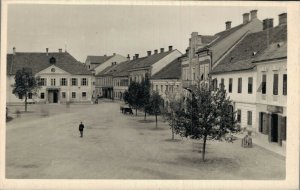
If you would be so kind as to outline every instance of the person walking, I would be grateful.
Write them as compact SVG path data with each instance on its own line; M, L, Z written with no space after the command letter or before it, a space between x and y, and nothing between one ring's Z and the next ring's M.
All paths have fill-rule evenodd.
M81 139L83 137L83 133L84 125L83 126L82 121L79 126L80 135Z

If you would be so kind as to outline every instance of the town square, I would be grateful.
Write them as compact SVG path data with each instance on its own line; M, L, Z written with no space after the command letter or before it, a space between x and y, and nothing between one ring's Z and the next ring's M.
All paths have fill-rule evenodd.
M202 6L170 6L90 4L8 4L7 19L7 48L5 52L5 75L5 94L5 161L5 178L9 180L45 179L88 180L252 180L284 182L289 176L287 166L290 162L289 147L293 146L290 131L296 127L290 121L289 102L294 95L289 85L294 82L288 71L289 12L285 6Z

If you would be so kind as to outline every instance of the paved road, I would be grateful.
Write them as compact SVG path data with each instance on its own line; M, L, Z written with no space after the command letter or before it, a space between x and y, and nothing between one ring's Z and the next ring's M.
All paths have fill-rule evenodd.
M171 133L167 124L160 120L159 129L155 129L154 118L149 118L150 122L143 122L142 112L139 117L122 115L119 111L119 104L106 102L95 105L73 105L68 109L62 105L53 105L49 107L51 114L47 117L39 117L40 108L36 105L29 108L34 111L7 123L6 178L18 178L41 179L45 178L58 179L283 179L285 175L285 159L280 156L257 147L250 149L244 149L240 147L240 143L209 142L207 149L207 161L203 163L201 159L201 155L198 151L201 144L197 142L176 137L177 141L170 141ZM78 125L81 120L85 123L84 138L79 137Z

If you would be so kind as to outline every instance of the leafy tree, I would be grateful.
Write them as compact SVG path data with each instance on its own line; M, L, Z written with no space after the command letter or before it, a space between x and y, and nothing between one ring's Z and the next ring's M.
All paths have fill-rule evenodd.
M162 108L163 100L160 95L156 92L153 92L150 96L149 103L147 107L147 109L151 115L152 114L155 115L156 121L156 129L157 127L157 114L158 116L161 112Z
M172 99L171 101L170 99L169 110L166 114L166 117L169 124L171 128L172 134L172 140L174 140L175 131L175 127L178 122L175 120L179 119L176 117L179 115L175 113L178 112L183 111L184 107L183 106L183 99Z
M131 82L129 87L128 90L129 91L125 91L124 96L124 101L129 104L129 106L135 109L136 111L136 116L137 114L137 109L139 109L142 105L143 94L141 92L141 84L138 83L133 81L134 82Z
M18 70L15 76L15 82L13 90L13 94L14 94L17 96L25 97L25 112L27 112L27 102L29 94L36 95L37 95L37 92L40 87L39 82L39 77L35 77L32 73L31 69L23 68L20 70Z
M143 107L144 111L144 118L146 121L146 115L148 111L147 108L149 107L150 95L151 89L150 91L151 86L149 78L147 74L146 73L145 80L143 80L140 87L142 88L140 89L142 94L141 105Z
M179 134L184 137L189 137L193 139L203 140L202 155L202 160L205 161L205 154L206 144L207 140L224 140L227 133L235 133L239 131L239 127L236 125L236 121L235 114L232 110L232 103L230 99L226 96L226 92L223 85L219 86L221 87L212 92L212 88L204 84L199 84L194 91L190 90L191 96L186 98L186 105L185 110L175 110L175 116L177 118L173 121L175 122L174 126L175 132Z

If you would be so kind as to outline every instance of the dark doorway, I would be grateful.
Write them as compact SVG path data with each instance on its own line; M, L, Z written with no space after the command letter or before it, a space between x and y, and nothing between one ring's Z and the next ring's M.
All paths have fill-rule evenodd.
M271 117L271 142L278 142L278 115L276 114L272 114Z
M58 103L58 91L53 91L53 103Z
M261 132L263 132L264 118L264 113L262 112L260 112L259 117L260 121L259 126L259 132L263 133Z

